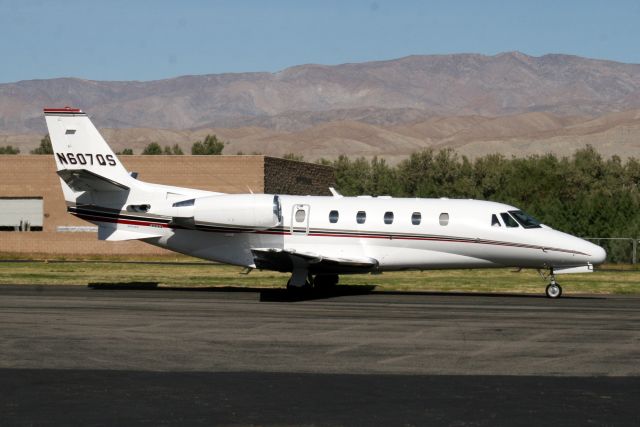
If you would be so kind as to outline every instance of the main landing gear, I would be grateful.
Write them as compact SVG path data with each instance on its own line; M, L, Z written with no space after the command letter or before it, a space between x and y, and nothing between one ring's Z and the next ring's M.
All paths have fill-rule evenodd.
M300 278L292 276L287 283L287 290L296 292L297 291L302 291L314 289L319 290L329 290L334 288L339 283L339 276L336 274L319 274L315 275L307 274L301 286L300 283ZM295 282L297 278L298 283Z
M550 298L559 298L562 294L562 287L556 282L554 273L552 268L550 268L550 272L548 276L550 281L545 290L546 296ZM546 279L545 274L539 271L544 280Z

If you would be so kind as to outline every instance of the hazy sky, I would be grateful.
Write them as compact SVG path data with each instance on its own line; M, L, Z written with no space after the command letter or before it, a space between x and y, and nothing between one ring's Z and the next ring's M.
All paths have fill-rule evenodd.
M421 1L297 0L228 1L44 0L0 0L0 82L59 77L77 77L98 80L150 80L190 74L254 71L277 71L289 66L307 63L333 64L397 58L413 54L439 54L469 52L487 54L516 50L535 56L551 53L564 53L640 64L640 0L593 1L589 0Z

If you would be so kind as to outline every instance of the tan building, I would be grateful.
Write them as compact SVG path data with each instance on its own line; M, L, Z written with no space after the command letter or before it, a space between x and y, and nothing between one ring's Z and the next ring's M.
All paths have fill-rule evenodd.
M108 242L98 241L96 231L88 227L92 225L67 213L53 157L48 155L0 155L0 253L59 254L66 255L165 254L170 252L139 242ZM258 155L254 156L163 156L121 156L120 160L129 171L138 172L138 179L149 182L228 193L256 193L329 195L328 188L334 184L333 168L325 166ZM20 229L33 231L16 231Z

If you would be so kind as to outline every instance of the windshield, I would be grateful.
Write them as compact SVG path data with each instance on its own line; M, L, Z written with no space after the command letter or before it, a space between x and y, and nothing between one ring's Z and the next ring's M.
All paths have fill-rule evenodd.
M509 212L517 221L523 228L541 228L540 222L531 216L522 211L519 210L509 211Z

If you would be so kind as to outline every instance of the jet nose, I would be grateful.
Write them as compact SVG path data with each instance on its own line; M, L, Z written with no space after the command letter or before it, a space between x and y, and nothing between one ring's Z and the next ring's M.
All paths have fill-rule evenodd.
M591 243L588 252L591 256L590 262L595 265L601 264L605 261L606 257L606 252L603 248L599 246Z

